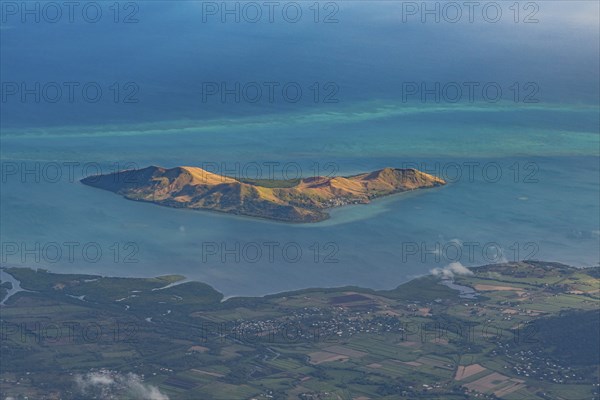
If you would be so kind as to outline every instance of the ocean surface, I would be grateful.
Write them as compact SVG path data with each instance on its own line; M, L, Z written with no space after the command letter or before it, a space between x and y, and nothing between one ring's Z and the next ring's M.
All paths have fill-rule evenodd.
M395 2L320 2L318 23L310 2L298 2L304 17L294 24L275 14L274 21L248 22L249 14L224 22L199 2L151 2L120 10L117 20L107 2L98 24L79 18L50 23L3 19L0 32L2 75L1 147L2 181L0 194L2 266L21 265L58 271L123 276L153 276L176 273L211 284L226 295L258 295L308 287L352 285L390 289L405 281L456 261L467 266L524 259L558 261L577 266L597 265L600 259L600 159L598 6L597 2L540 2L536 23L523 24L524 9L515 23L509 2L501 2L505 16L496 24L476 16L474 22L420 21ZM391 196L372 203L331 210L331 219L317 224L288 224L202 211L179 210L126 200L118 195L81 185L80 177L149 165L191 165L234 176L286 178L360 173L386 167L414 167L447 179L446 187ZM207 95L207 88L243 86L253 82L264 88L266 82L302 88L303 96L297 103L276 90L272 101L264 94L254 103L242 95ZM499 87L504 95L493 101L477 89L474 98L410 94L415 88L464 87L466 82ZM103 88L97 103L75 90L72 102L64 94L52 103L52 81L63 88L66 81ZM22 84L35 91L36 82L48 90L21 96ZM139 22L120 23L131 12ZM324 23L325 16L332 14L338 22Z

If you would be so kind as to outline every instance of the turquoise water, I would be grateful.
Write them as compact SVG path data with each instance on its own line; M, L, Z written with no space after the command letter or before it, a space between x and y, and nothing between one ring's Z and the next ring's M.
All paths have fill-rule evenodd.
M236 164L277 162L301 167L305 176L312 173L315 163L324 168L331 162L339 175L391 166L404 167L415 166L449 179L448 187L384 198L373 203L333 210L331 219L317 224L293 225L199 211L179 210L125 200L117 195L85 186L64 176L59 182L35 182L33 177L8 176L2 190L2 241L29 245L53 243L80 243L71 261L65 255L53 264L53 253L38 260L20 250L3 262L47 267L53 270L137 276L179 273L211 284L228 295L252 295L313 286L336 286L350 284L386 289L455 260L467 265L526 258L560 261L578 266L595 265L599 259L598 134L569 126L568 121L588 118L596 110L492 110L492 117L515 122L500 125L473 120L473 111L440 111L380 118L356 123L353 114L324 122L289 119L282 134L282 121L252 130L244 123L221 127L217 138L210 131L177 129L147 134L115 131L100 135L71 134L4 137L2 150L4 163L27 161L30 171L36 159L48 162L79 162L73 170L78 177L83 174L83 163L96 162L107 172L114 164L200 165L225 162L233 172ZM104 255L96 262L78 250L88 242L97 243ZM547 114L549 129L519 122L528 115ZM266 242L277 244L271 259ZM282 247L287 245L291 253L283 255ZM295 251L299 248L303 254L297 259ZM120 251L115 260L115 242ZM124 262L130 254L134 263ZM258 245L263 255L254 252Z
M200 2L152 2L140 3L138 24L97 23L22 24L12 18L1 26L2 82L97 82L106 90L114 83L134 82L139 88L138 103L122 104L105 97L99 103L65 102L3 101L0 112L2 177L1 204L2 264L42 267L57 271L129 276L151 276L176 273L209 283L227 295L256 295L306 287L356 285L385 289L454 261L469 265L527 258L559 261L578 266L596 265L600 258L600 166L598 4L594 2L541 2L538 24L515 24L504 18L498 25L483 22L450 24L401 23L401 5L391 2L340 2L337 24L295 23L202 23ZM332 218L319 224L293 225L199 211L178 210L135 202L78 183L79 177L130 167L193 165L235 174L245 168L250 178L259 164L264 178L273 164L276 178L289 177L301 168L303 177L319 174L345 175L387 167L415 167L450 180L446 187L388 197L367 205L331 210ZM300 102L202 102L201 87L204 82L298 82L306 89L313 83L334 82L339 88L338 103L313 102L308 95ZM497 102L404 101L401 89L404 82L497 82L508 94L513 83L535 82L539 89L536 103L514 102L508 96ZM60 165L61 179L52 179L55 165Z

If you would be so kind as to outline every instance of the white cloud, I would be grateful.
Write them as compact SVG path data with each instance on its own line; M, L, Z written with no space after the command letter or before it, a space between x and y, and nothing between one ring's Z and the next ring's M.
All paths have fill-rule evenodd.
M444 278L452 278L456 275L473 275L473 272L459 262L453 262L443 268L435 268L431 270L431 274L435 276L440 276Z
M110 400L119 398L119 393L125 393L132 398L138 400L169 400L168 396L160 392L158 388L152 385L144 384L141 377L138 375L131 373L125 375L110 371L100 371L96 372L91 372L85 375L78 375L74 378L80 393L93 395L100 399L106 400Z

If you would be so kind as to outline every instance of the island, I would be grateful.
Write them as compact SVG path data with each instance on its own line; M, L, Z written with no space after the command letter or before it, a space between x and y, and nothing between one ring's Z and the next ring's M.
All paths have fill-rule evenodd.
M109 174L89 176L81 180L83 184L114 192L132 200L150 202L169 207L193 209L202 209L287 222L308 223L322 221L330 217L325 209L352 204L367 204L373 199L397 193L446 185L444 180L432 175L413 169L386 168L372 172L344 177L324 177L320 176L301 179L284 180L262 179L238 179L213 173L197 167L182 166L168 169L157 166L150 166L142 169L121 171Z

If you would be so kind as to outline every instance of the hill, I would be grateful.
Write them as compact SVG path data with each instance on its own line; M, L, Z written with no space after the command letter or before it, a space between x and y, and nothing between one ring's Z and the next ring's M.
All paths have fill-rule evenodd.
M365 204L376 198L402 192L445 185L445 181L441 179L414 169L399 169L387 168L372 172L346 177L316 177L294 180L240 180L212 173L197 167L178 167L167 169L155 165L142 169L116 172L111 174L90 176L80 180L84 184L117 193L131 200L144 201L177 208L203 209L288 222L318 222L326 219L330 216L323 210L330 208L353 204Z

